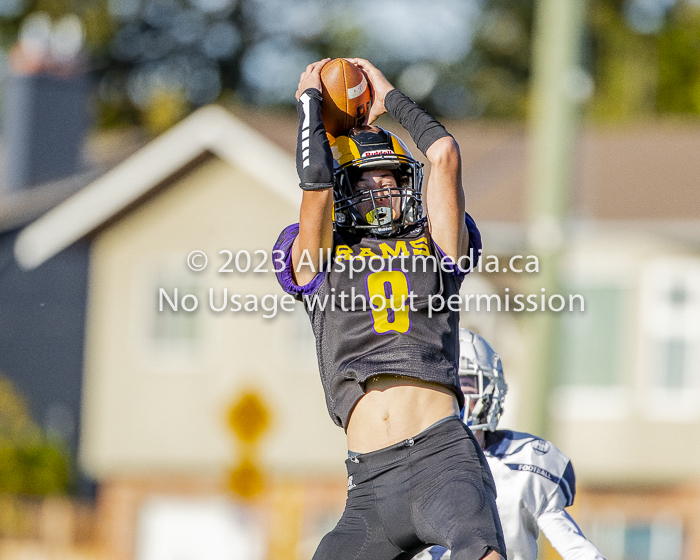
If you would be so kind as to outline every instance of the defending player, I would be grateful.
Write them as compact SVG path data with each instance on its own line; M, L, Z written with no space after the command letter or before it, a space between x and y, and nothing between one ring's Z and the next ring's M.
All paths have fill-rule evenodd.
M384 560L408 559L432 543L450 547L456 560L500 559L504 549L492 480L481 447L458 417L464 401L458 378L458 313L445 306L429 314L428 297L458 295L463 273L453 265L431 266L430 261L447 254L455 262L471 248L476 255L482 244L475 223L465 214L459 147L443 126L393 87L376 68L364 59L349 59L367 74L375 96L368 123L387 111L405 127L432 165L426 195L422 200L422 168L396 136L374 126L355 128L329 145L321 118L320 71L327 59L310 65L301 77L297 94L300 125L296 160L303 194L299 223L285 229L274 248L284 251L286 268L277 275L283 289L304 301L316 338L321 378L331 419L346 430L348 445L348 495L345 512L335 529L325 536L314 556L315 560L373 559ZM319 272L323 260L318 251L333 251L333 265Z
M538 551L537 538L540 529L564 560L606 560L595 546L587 540L575 522L565 509L573 504L575 493L575 475L569 458L549 442L530 434L496 429L502 410L507 389L500 358L488 342L468 329L460 329L460 381L468 403L465 409L465 421L472 429L483 447L497 487L497 504L504 532L509 560L536 560ZM418 555L415 560L448 560L450 552L442 547L436 546Z

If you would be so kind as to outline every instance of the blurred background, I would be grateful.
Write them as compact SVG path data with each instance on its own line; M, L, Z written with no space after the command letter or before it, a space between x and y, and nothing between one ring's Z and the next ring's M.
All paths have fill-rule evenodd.
M328 418L318 377L313 336L302 308L264 318L263 295L283 295L264 260L282 228L298 219L299 199L294 162L297 123L293 94L305 65L323 57L358 56L370 59L399 88L443 121L461 144L466 205L484 234L485 267L466 278L462 294L584 296L586 310L521 312L495 308L462 313L462 324L484 335L501 354L510 390L500 427L534 432L550 439L572 458L579 486L572 514L609 560L700 560L700 140L700 3L696 0L343 0L0 0L0 557L163 560L308 558L342 513L345 497L345 436ZM514 272L507 264L516 255L537 255L538 272ZM192 272L185 259L195 249L210 257L206 271ZM239 313L223 309L233 293L257 299ZM543 541L539 558L555 559L559 556ZM388 116L378 123L407 138Z

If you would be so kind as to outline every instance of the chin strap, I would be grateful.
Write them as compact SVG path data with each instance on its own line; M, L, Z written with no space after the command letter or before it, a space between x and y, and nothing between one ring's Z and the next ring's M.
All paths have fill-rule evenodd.
M300 187L304 190L323 190L333 187L333 159L329 143L321 115L321 105L322 99L321 92L314 88L308 88L302 94L297 103L297 108L299 119L299 129L297 141L296 158L297 171L300 179Z

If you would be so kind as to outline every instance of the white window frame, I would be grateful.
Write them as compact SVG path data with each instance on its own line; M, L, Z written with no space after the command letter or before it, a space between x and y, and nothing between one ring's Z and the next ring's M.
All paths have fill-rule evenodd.
M639 351L640 363L643 371L639 405L648 419L658 422L671 423L693 422L700 419L700 259L685 257L665 257L653 261L643 268L640 295L640 307L641 327ZM683 341L685 349L684 369L681 376L683 384L679 387L669 387L664 381L669 378L663 374L665 346L673 340ZM673 302L669 297L673 290L680 290L685 294L685 301Z

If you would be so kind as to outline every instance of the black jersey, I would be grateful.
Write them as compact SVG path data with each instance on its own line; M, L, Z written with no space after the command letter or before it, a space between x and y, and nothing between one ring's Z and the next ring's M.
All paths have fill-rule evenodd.
M333 263L304 287L294 284L291 268L291 246L298 232L298 224L285 228L274 249L284 251L286 267L277 277L285 290L304 302L315 336L319 367L329 413L336 424L345 428L353 408L365 392L365 383L370 377L381 374L400 375L440 384L452 390L462 407L465 401L458 380L458 343L459 313L439 303L458 293L464 273L444 258L442 251L433 242L424 224L418 225L397 236L379 238L334 234ZM479 232L469 216L467 222L473 252L476 256L481 248Z

